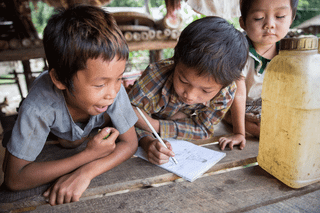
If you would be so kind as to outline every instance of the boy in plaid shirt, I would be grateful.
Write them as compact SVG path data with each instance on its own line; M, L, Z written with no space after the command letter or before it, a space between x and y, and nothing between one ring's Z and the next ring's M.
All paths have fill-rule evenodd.
M237 30L224 19L217 17L206 17L193 22L187 27L183 31L175 48L175 52L173 58L161 61L149 66L135 83L129 93L129 97L132 105L141 109L144 113L154 128L162 138L172 138L188 140L205 139L211 137L214 132L214 125L219 123L230 107L235 97L237 87L235 81L240 78L241 71L245 65L248 54L248 49L246 40L243 34ZM140 115L136 113L139 118L136 127L140 146L147 152L149 161L156 164L162 164L168 162L169 158L174 156L171 146L169 142L165 142L168 148L163 147L160 143L152 134L152 132ZM245 135L244 130L236 134Z

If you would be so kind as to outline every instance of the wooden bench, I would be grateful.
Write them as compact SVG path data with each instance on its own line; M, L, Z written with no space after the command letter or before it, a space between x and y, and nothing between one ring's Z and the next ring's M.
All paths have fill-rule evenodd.
M79 201L72 203L55 206L50 206L41 194L48 188L50 184L21 192L10 192L2 189L0 193L0 209L4 212L23 212L27 211L42 212L194 212L247 212L251 210L255 212L262 212L269 211L273 212L282 211L289 212L302 210L306 212L317 212L320 208L319 198L320 194L320 183L313 184L300 189L293 189L285 185L259 167L256 162L256 157L258 153L258 139L248 137L246 146L244 150L239 150L236 146L232 151L228 149L224 150L227 156L206 172L203 176L191 183L184 180L173 174L139 158L133 157L115 168L93 179ZM56 142L49 142L46 146L37 160L41 161L69 156L81 150L84 146L74 150L60 149ZM218 144L214 143L219 138L220 134L209 140L198 141L195 143L220 152ZM223 128L223 134L231 130Z

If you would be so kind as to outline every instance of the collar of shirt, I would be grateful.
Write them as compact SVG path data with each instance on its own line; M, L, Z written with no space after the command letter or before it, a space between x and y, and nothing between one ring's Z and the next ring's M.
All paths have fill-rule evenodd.
M271 60L272 59L269 59L265 58L258 54L253 46L252 42L248 36L247 37L247 38L249 46L249 55L254 59L255 63L255 69L258 74L263 74L263 73L266 68L266 67ZM276 45L277 53L279 50L279 42L277 42Z

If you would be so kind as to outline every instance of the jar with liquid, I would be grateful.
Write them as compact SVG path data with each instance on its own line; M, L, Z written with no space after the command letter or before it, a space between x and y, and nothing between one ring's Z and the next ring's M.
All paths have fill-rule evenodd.
M262 96L262 106L259 151L257 159L259 166L278 179L287 185L293 188L299 188L320 181L320 54L318 54L318 38L314 36L309 37L281 39L279 54L273 58L267 68L263 83Z

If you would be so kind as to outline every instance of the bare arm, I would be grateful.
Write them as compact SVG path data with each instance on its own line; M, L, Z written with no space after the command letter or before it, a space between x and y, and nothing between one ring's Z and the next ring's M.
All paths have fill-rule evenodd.
M120 141L116 143L116 146L113 152L109 155L91 162L81 167L80 169L83 170L87 171L89 175L89 178L92 179L97 176L117 166L131 157L137 150L138 145L138 141L134 127L131 127L128 131L118 137Z
M97 135L90 141L89 141L86 149L79 153L67 158L59 160L44 162L32 162L20 159L12 155L8 151L8 155L6 159L5 172L5 182L8 187L13 190L22 190L32 188L52 181L61 176L66 174L83 165L98 158L105 156L109 154L114 150L115 146L114 142L118 134L116 130L112 129L112 134L115 133L113 137L108 138L108 140L102 140L108 133L107 131L103 131Z
M246 94L246 90L244 78L240 80L239 80L236 82L237 86L237 90L235 98L233 103L231 107L231 112L233 128L233 133L236 134L240 134L244 136L245 136L245 110Z
M49 197L49 201L51 205L73 202L74 201L78 201L81 196L88 186L93 178L117 166L132 156L136 152L138 144L137 137L133 126L127 132L119 136L120 142L117 143L115 148L113 152L109 155L105 157L95 160L89 163L82 166L73 172L69 174L65 175L58 179L56 183L44 193L44 196Z
M245 113L246 91L245 82L244 77L236 82L237 86L237 89L234 101L230 109L231 111L231 116L233 128L233 131L234 135L232 136L226 137L222 137L219 139L219 143L222 150L229 144L230 150L231 148L232 150L234 145L239 145L240 143L240 149L244 149L246 141L245 136Z

